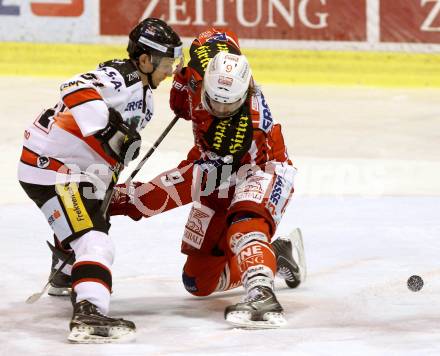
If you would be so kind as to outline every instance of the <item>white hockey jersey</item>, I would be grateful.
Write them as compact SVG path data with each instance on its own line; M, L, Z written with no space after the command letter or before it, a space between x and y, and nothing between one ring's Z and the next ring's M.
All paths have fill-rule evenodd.
M101 64L97 70L76 76L60 85L61 101L52 109L44 110L37 118L32 125L25 130L23 150L18 169L18 179L23 182L44 185L51 185L73 181L86 180L96 182L100 180L106 187L111 179L112 170L117 162L104 152L100 141L93 136L98 131L104 128L108 122L108 108L111 107L120 112L125 122L134 127L139 131L143 129L153 116L153 100L151 88L143 86L140 76L134 64L129 60L113 60Z

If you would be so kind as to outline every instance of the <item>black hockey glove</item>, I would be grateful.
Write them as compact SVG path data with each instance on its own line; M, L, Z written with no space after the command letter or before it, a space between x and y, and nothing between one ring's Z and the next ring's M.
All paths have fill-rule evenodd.
M135 128L131 127L123 121L121 114L113 108L109 108L109 121L106 127L95 134L95 137L101 141L103 149L107 154L126 166L127 166L129 162L137 158L139 154L141 143L141 137Z

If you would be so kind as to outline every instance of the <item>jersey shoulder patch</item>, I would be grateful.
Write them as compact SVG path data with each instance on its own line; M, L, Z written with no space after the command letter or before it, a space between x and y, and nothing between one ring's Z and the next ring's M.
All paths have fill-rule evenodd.
M119 72L123 78L127 88L141 81L141 78L135 66L131 60L127 59L123 60L112 60L104 62L99 65L99 69L104 69L102 68L108 67L112 68Z
M274 122L271 111L261 90L257 90L256 94L252 99L252 109L258 110L260 117L259 124L259 128L267 134L272 128Z

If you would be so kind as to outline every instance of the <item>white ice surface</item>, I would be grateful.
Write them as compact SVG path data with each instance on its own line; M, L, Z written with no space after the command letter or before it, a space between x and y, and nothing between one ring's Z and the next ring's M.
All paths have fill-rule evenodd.
M0 297L0 355L74 355L82 350L89 355L115 355L223 354L350 355L435 355L440 353L440 318L439 305L440 283L440 227L438 219L439 198L297 198L288 210L278 233L286 233L293 226L301 226L304 235L309 273L307 283L295 290L286 289L282 281L277 280L278 297L285 309L288 321L287 327L277 330L249 331L233 329L224 323L223 308L241 297L241 289L204 298L193 297L185 292L180 277L184 257L179 254L179 243L188 209L183 207L154 218L136 223L124 217L113 218L112 234L117 246L117 256L113 271L114 281L111 315L129 318L138 325L137 343L122 345L78 346L67 345L66 338L71 310L70 301L46 296L34 305L24 304L26 297L41 288L48 274L50 255L43 242L51 234L37 208L29 204L1 206L2 247L0 251L2 290ZM410 292L406 286L406 279L413 274L421 275L426 284L420 292Z
M45 296L34 305L24 304L26 298L43 287L49 273L50 253L44 242L52 234L40 212L27 198L16 181L15 171L21 147L22 132L43 107L53 105L57 99L58 80L0 78L0 148L1 152L0 245L0 356L31 355L182 355L440 355L440 156L438 91L268 87L265 93L274 115L282 123L290 153L299 169L297 191L278 232L282 235L298 225L303 231L309 272L307 282L296 290L288 290L280 279L276 282L278 298L286 310L288 326L278 330L251 331L232 329L223 320L224 307L239 300L243 294L240 289L204 298L193 297L185 291L180 280L181 270L185 257L179 253L182 230L188 214L188 206L137 223L122 217L113 218L111 231L117 251L113 272L114 281L111 314L133 320L138 328L138 340L134 344L114 345L69 345L66 340L71 310L70 301ZM179 122L141 172L138 178L147 179L177 163L191 145L191 130L187 122ZM167 88L160 88L156 96L156 119L143 133L145 151L173 116L166 110ZM425 282L423 289L417 293L407 290L406 281L413 274L421 275Z

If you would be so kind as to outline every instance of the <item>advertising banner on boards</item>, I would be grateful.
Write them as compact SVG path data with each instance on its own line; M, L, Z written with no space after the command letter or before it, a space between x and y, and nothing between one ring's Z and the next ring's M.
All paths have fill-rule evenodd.
M140 19L148 17L158 17L166 21L178 31L182 36L191 37L200 32L206 30L207 26L226 27L232 28L241 38L264 39L341 41L366 41L366 0L239 0L232 1L218 0L154 0L150 1L138 0L101 0L101 8L100 29L102 35L122 35L127 33Z
M428 43L435 43L440 44L440 0L421 0L417 1L411 0L401 0L397 1L380 1L380 41L385 42Z
M189 39L211 26L230 28L237 32L240 38L253 46L266 48L377 50L440 52L440 0L242 0L0 0L0 41L79 43L125 43L127 34L134 25L145 17L159 17L175 28L182 37Z

